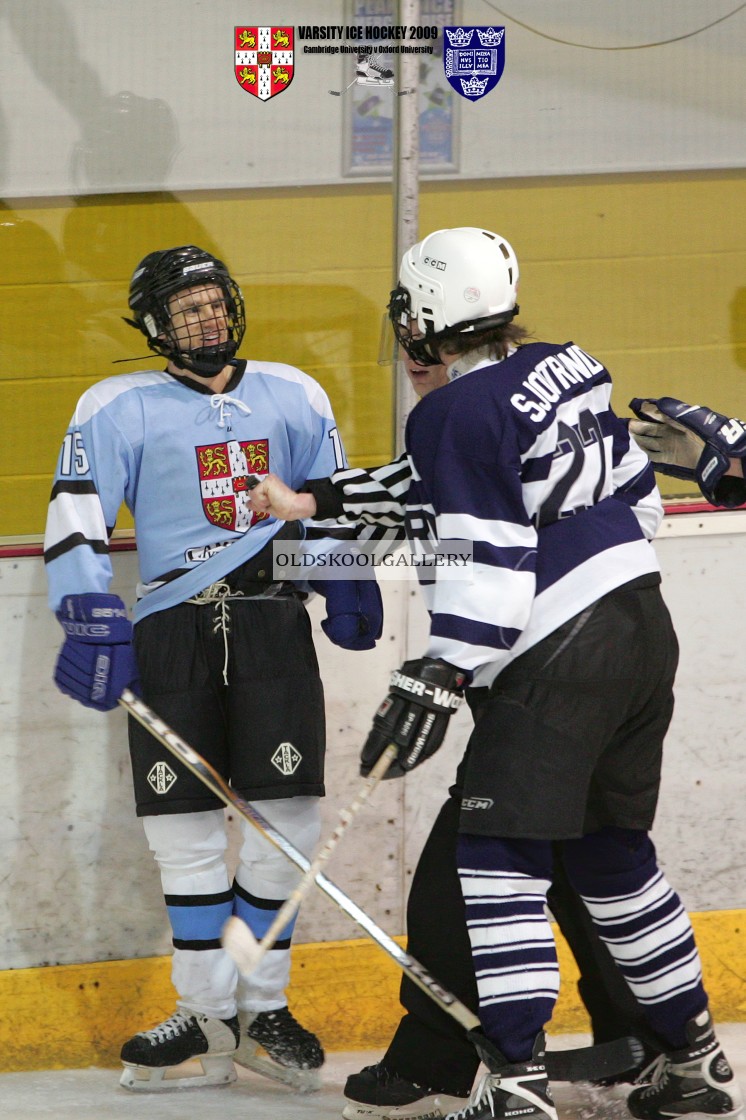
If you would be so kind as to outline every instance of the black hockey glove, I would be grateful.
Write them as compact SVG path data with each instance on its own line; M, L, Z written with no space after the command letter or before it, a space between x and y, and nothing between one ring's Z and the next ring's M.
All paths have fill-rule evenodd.
M389 693L379 708L373 720L373 726L362 751L360 773L366 777L389 743L397 746L398 754L385 775L386 779L400 777L434 754L442 744L450 716L464 703L463 690L468 681L466 673L445 661L427 658L405 662L401 669L392 673Z
M629 421L629 432L646 453L657 471L697 483L706 499L715 505L734 507L746 501L746 479L726 475L731 458L746 459L746 425L741 421L696 405L690 405L675 398L664 397L656 399L634 398L629 406L639 419Z

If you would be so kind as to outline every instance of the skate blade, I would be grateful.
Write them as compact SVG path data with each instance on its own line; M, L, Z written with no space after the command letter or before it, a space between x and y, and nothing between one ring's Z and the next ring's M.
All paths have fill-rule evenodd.
M302 1069L282 1065L276 1062L260 1048L258 1044L242 1037L239 1047L233 1056L236 1063L270 1079L287 1085L301 1093L310 1093L320 1090L322 1082L319 1069Z
M238 1079L231 1056L214 1056L204 1055L187 1061L172 1067L147 1067L124 1062L119 1084L125 1089L136 1092L161 1092L179 1089L229 1085Z
M717 1115L717 1120L746 1120L746 1108L739 1106L735 1110ZM704 1112L696 1111L691 1113L686 1113L686 1120L713 1120L713 1113L709 1112Z
M409 1104L399 1106L366 1104L348 1099L342 1113L344 1120L374 1120L378 1117L388 1120L442 1120L449 1114L464 1108L468 1103L469 1098L464 1098L439 1094L425 1097Z
M374 86L380 88L393 88L393 79L386 79L368 78L360 76L356 80L356 84L362 86Z

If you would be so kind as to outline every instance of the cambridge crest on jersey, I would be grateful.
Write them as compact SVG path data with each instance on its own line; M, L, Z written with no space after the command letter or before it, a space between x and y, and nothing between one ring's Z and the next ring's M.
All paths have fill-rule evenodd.
M294 31L293 27L265 26L236 26L234 31L235 65L236 78L241 88L262 101L266 101L288 88L294 75Z
M495 87L502 76L505 65L505 27L445 27L445 46L443 57L446 78L453 89L468 100L475 101L481 99Z
M223 443L195 447L203 508L207 520L216 526L236 532L245 532L256 522L267 518L268 514L255 514L248 504L249 475L266 475L269 470L268 439L250 441L231 440Z

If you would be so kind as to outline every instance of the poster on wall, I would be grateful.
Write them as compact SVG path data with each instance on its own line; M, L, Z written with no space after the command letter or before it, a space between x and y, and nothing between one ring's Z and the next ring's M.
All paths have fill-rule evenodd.
M458 23L458 0L422 0L417 31L421 38L401 44L386 35L395 23L395 0L345 0L345 23L380 31L380 38L362 42L360 52L347 56L340 91L345 103L344 122L343 170L344 176L387 177L392 173L396 100L399 96L417 96L419 103L419 162L421 175L459 171L458 142L459 99L453 97L443 65L444 28ZM418 92L402 90L399 81L399 63L402 48L416 53L419 61Z

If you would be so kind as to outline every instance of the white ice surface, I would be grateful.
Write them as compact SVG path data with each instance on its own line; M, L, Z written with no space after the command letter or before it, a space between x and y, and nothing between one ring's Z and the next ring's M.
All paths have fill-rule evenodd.
M30 1116L58 1120L234 1120L337 1120L343 1107L342 1089L347 1075L381 1058L380 1052L331 1053L324 1068L324 1085L319 1092L302 1096L240 1068L238 1081L231 1086L174 1091L157 1094L132 1093L118 1087L118 1071L97 1069L50 1071L0 1075L0 1117L4 1120L27 1120ZM586 1085L555 1085L554 1092L561 1120L627 1120L629 1115L625 1106L626 1088L599 1090ZM725 1050L740 1079L742 1087L746 1089L746 1023L718 1025L718 1033ZM588 1043L589 1037L575 1034L551 1037L551 1049Z

